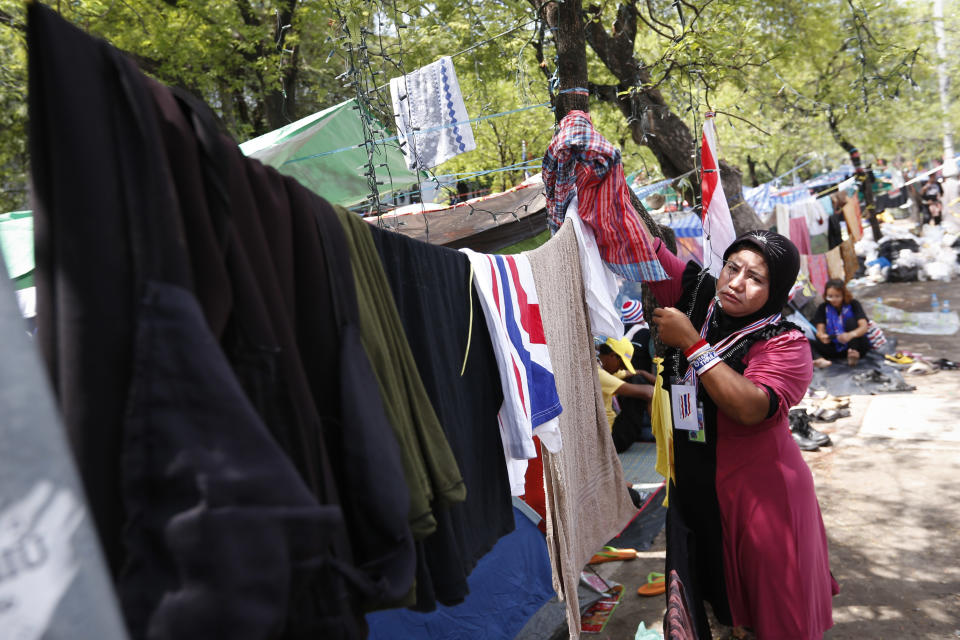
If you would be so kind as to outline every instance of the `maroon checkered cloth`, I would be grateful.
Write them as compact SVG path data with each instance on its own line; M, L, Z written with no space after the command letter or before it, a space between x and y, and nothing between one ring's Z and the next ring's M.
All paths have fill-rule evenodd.
M561 120L559 129L544 155L542 172L546 195L549 223L554 230L558 229L564 220L566 209L576 192L579 216L594 232L602 259L613 272L630 281L655 281L669 279L655 255L652 237L632 206L621 162L620 151L606 140L593 126L588 114L575 109Z

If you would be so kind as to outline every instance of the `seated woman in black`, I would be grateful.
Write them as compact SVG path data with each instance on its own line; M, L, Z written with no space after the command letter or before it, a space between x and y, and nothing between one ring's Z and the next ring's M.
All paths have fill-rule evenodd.
M812 340L811 344L814 355L818 356L814 361L815 367L827 367L833 361L845 356L850 367L855 366L871 347L866 335L868 328L868 320L860 303L853 298L843 281L834 278L826 283L824 295L825 301L816 310L812 321L817 331L816 340Z

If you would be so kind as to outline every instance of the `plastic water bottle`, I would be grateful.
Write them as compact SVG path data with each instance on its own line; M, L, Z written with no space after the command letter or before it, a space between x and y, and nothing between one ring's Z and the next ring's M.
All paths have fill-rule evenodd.
M944 313L949 313L950 311L950 303L948 299L945 299L941 307L941 311Z
M931 294L931 311L936 312L940 311L940 307L938 299L936 294Z

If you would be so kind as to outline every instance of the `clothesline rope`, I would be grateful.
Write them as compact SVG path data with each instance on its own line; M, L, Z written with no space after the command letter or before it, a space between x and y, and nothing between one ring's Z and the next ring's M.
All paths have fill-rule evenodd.
M510 34L533 23L537 22L537 19L531 19L512 28L472 45L449 56L451 59L467 53L476 49L488 43ZM385 89L389 86L389 83L377 86L375 90L379 91Z
M415 136L439 131L461 125L484 121L517 113L537 108L550 106L550 102L538 103L540 104L529 105L503 112L487 115L428 128L414 132ZM372 145L391 143L398 140L399 136L395 135L383 139L367 140L361 143L319 153L287 160L284 165L327 156Z

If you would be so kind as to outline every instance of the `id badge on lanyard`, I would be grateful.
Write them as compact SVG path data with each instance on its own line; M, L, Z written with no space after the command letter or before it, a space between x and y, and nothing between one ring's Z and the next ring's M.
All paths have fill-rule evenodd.
M703 410L702 403L697 400L696 385L687 383L681 378L673 378L671 382L670 394L674 429L686 431L690 441L704 443L706 442L703 420Z

